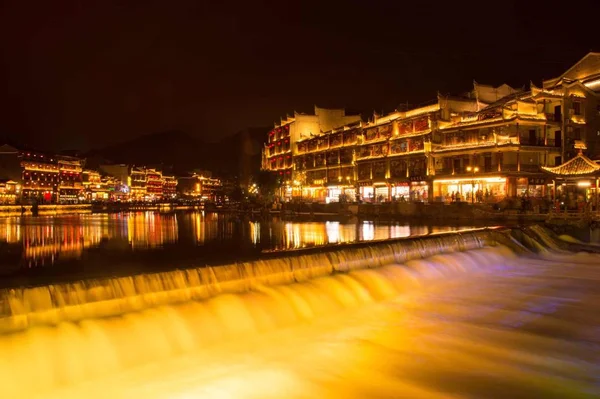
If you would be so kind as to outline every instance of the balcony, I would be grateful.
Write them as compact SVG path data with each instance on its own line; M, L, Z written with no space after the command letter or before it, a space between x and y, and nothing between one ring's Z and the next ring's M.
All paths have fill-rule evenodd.
M545 114L545 115L548 122L552 122L561 123L562 121L562 114L548 113Z
M520 140L521 145L526 146L539 146L556 147L560 147L560 145L557 145L557 141L554 139L547 139L547 141L546 141L542 138L537 138L534 140L532 140L528 137L521 137Z
M516 164L502 164L501 167L502 172L510 172L508 171L514 172L518 171L518 165Z
M540 167L539 165L525 164L521 164L521 172L538 172L540 171Z

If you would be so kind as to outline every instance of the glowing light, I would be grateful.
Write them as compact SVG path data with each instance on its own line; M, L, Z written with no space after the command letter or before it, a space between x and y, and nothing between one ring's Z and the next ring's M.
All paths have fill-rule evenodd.
M581 181L577 183L577 186L582 187L589 187L591 186L591 182L587 181Z
M466 182L470 182L474 179L470 177L469 178L449 179L444 179L434 180L434 183L453 183ZM476 180L481 181L492 183L502 183L506 182L506 178L500 177L477 177Z

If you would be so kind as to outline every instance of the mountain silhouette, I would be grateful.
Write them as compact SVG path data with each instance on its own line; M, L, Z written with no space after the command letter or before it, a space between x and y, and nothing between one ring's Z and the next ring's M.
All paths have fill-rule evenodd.
M183 175L196 169L210 170L216 175L224 177L236 177L244 181L260 168L261 152L262 144L266 138L269 128L249 128L215 142L207 142L193 137L182 131L175 130L148 134L100 149L89 151L86 155L88 167L96 167L102 163L120 163L133 165L155 167L177 175Z

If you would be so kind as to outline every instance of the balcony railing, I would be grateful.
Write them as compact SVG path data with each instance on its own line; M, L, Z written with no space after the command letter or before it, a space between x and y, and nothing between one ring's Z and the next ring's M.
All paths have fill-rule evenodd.
M532 140L528 137L521 137L520 140L521 145L528 146L543 146L554 147L559 146L561 145L557 145L557 141L554 139L547 139L547 141L546 141L542 138L537 138L534 140Z
M521 164L521 168L520 168L522 172L537 172L540 170L540 166L538 165L525 164Z
M562 122L562 114L549 113L545 113L547 121L554 122Z

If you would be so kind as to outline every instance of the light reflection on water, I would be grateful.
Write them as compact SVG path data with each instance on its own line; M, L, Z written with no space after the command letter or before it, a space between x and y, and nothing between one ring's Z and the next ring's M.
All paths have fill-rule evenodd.
M267 232L262 228L263 222L255 221L250 223L250 237L253 244L257 245L264 241L269 243L272 250L286 250L327 245L408 237L472 228L474 227L467 225L459 226L433 226L417 225L399 222L352 221L348 222L333 221L317 222L269 222ZM267 237L261 237L263 233Z
M352 220L304 221L286 221L276 218L265 220L250 220L228 215L197 212L168 213L148 212L136 213L68 215L32 217L9 217L0 219L0 274L12 273L16 269L30 269L62 264L74 261L89 269L94 256L98 265L107 263L132 262L124 258L133 256L138 263L157 263L170 261L177 268L182 260L193 259L201 263L203 258L210 257L214 262L225 257L229 261L267 251L277 251L336 244L404 237L459 229L459 227L437 227L395 222L380 222ZM149 258L138 258L145 253L154 254ZM110 262L101 256L111 256ZM155 255L164 256L160 260Z

